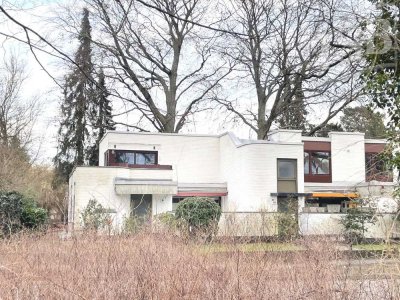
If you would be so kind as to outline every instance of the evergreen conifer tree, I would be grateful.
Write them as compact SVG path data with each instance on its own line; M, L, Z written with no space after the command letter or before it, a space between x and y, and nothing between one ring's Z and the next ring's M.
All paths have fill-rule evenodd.
M59 181L67 181L74 165L83 165L85 162L85 155L88 141L90 138L90 133L88 129L88 119L94 103L94 81L92 76L94 67L92 62L91 33L91 28L89 20L89 11L84 8L80 32L78 38L80 43L77 51L75 55L75 63L77 64L66 77L64 91L64 98L61 107L61 118L60 127L58 133L58 152L54 159L57 175Z
M304 98L304 94L302 84L298 82L298 86L297 86L293 96L287 99L283 103L282 111L282 115L278 119L278 123L280 128L285 129L289 129L302 130L304 133L308 124L306 119L307 111L305 107ZM289 86L288 89L289 90L293 88L292 86Z
M99 161L99 144L107 130L115 130L115 123L112 118L112 108L110 103L109 96L105 83L105 77L103 69L100 69L95 96L96 94L95 101L96 105L93 106L92 115L93 137L95 142L92 146L88 148L87 154L89 165L98 165Z

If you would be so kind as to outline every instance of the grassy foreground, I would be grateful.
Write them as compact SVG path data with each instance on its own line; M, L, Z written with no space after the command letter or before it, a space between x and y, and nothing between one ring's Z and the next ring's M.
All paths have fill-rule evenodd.
M66 240L61 240L55 235L46 235L41 237L23 236L7 241L0 241L0 299L253 299L399 299L398 271L392 274L377 273L372 277L366 272L372 272L371 268L354 268L353 264L337 250L333 242L325 240L299 241L303 251L241 251L253 246L231 245L233 251L223 251L215 255L204 255L199 252L199 247L209 247L182 240L166 233L153 234L147 231L131 236L110 236L82 235ZM400 270L400 259L391 262L392 270ZM277 249L285 249L285 244L276 244Z

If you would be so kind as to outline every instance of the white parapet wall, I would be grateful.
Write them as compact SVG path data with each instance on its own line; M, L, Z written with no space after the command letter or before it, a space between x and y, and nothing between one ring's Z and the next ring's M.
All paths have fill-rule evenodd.
M277 236L279 231L278 221L281 213L261 212L232 212L228 213L223 213L219 222L219 227L218 236L261 237L270 237ZM341 213L301 213L298 215L299 229L299 234L304 236L321 235L327 235L336 236L345 234L341 219L346 215ZM396 238L400 236L400 229L397 221L394 219L396 215L391 213L385 213L374 215L374 224L370 224L366 226L366 230L365 237L379 239Z
M301 235L340 235L344 233L344 228L340 221L346 214L336 213L332 214L326 213L301 213L299 216L299 230ZM396 214L388 213L383 214L376 214L373 218L375 224L368 224L366 228L365 238L373 238L382 239L398 237L398 222L394 219Z

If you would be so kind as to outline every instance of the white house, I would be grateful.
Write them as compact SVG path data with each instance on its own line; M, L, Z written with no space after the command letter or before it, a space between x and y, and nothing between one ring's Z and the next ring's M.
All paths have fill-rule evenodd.
M80 213L91 199L95 199L105 207L114 212L113 224L120 227L125 219L132 214L141 215L151 211L152 215L174 211L178 202L189 196L205 196L214 198L221 206L223 214L220 225L220 234L228 234L233 219L244 223L231 234L248 235L274 234L275 228L264 229L267 222L264 217L287 209L288 199L297 199L301 234L336 234L340 229L339 220L353 198L365 198L375 206L378 212L389 213L396 211L397 206L391 196L394 184L392 172L385 171L384 166L376 157L385 147L385 140L366 140L363 133L331 132L328 138L305 137L297 130L278 130L270 133L266 141L239 139L231 133L216 135L153 133L138 133L111 131L106 133L99 147L99 167L84 166L76 167L69 180L69 225L79 228L81 224ZM384 229L379 227L377 235L385 235Z

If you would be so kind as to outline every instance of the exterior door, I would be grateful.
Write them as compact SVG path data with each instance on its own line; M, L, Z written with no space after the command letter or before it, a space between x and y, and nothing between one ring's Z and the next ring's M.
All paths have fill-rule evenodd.
M145 219L146 217L150 217L152 213L152 195L150 194L132 194L131 197L131 212L132 216L133 216Z

